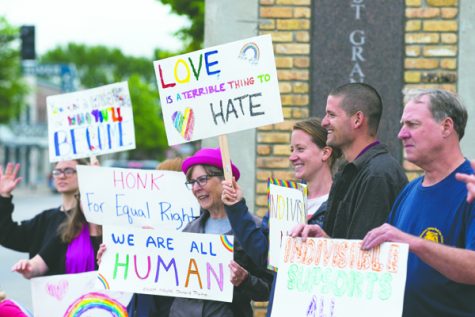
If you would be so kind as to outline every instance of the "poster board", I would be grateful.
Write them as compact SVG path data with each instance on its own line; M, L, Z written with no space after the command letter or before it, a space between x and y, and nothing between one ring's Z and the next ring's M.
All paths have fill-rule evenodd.
M352 240L313 238L309 238L304 242L299 238L284 237L284 249L281 254L271 317L290 316L326 316L339 317L354 316L357 311L357 316L378 317L398 317L402 316L404 293L407 269L408 245L397 243L383 243L378 247L368 251L361 251L361 240Z
M69 160L135 149L135 137L132 106L127 82L121 82L86 90L47 97L49 156L50 162Z
M263 35L217 46L161 60L155 61L154 65L162 107L163 118L169 146L262 126L283 121L283 116L271 36Z
M147 226L164 229L175 230L181 230L190 222L200 214L200 205L190 190L185 185L186 178L182 172L155 170L127 169L78 165L77 168L79 189L81 194L81 201L84 214L89 222L99 224L107 224L142 227Z
M99 275L104 288L113 290L178 297L192 298L228 302L232 302L233 292L233 286L230 281L230 272L228 265L233 258L233 236L210 234L189 233L187 232L150 230L132 227L103 226L103 242L107 245L107 250L104 254L99 269Z
M32 296L33 308L35 317L71 317L75 316L88 317L108 317L112 316L123 317L127 316L127 312L126 307L132 298L132 293L120 292L115 292L107 290L96 290L95 286L98 281L97 271L83 273L40 277L31 279Z
M302 224L306 223L307 187L306 185L291 181L286 181L274 178L268 178L268 199L269 221L269 241L268 268L272 270L277 270L280 257L280 253L282 248L282 241L283 237L289 235L294 226L298 224Z

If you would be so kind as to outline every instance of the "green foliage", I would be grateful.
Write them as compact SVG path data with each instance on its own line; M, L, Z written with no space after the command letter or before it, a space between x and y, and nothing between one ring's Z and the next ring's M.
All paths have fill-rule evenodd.
M68 63L75 64L81 84L86 88L91 88L122 81L128 81L133 107L136 144L136 150L128 151L129 159L154 159L161 160L164 156L164 152L168 147L160 109L159 96L152 61L147 58L125 56L119 49L100 46L91 46L71 43L64 47L58 47L48 52L40 58L41 63ZM157 52L158 55L169 54L165 52Z
M3 17L0 17L0 123L7 123L12 119L17 118L25 105L25 98L28 91L26 84L21 77L20 56L18 45L15 45L19 36L19 30L9 24L7 20Z
M118 48L110 48L103 46L88 46L81 44L70 43L63 47L59 46L54 49L49 51L40 58L40 63L71 63L76 65L81 83L84 87L90 88L125 80L133 74L139 74L142 80L152 83L155 79L152 63L149 58L125 56Z
M190 27L185 27L178 31L177 34L186 45L185 51L193 51L201 49L204 41L204 30L205 8L205 0L158 0L162 3L170 6L173 12L179 15L186 15L190 19L191 23Z
M158 101L158 92L155 84L152 88L149 84L142 81L138 75L132 75L129 79L129 88L134 111L134 118L136 138L136 149L133 153L132 157L136 159L155 159L159 160L163 159L163 154L168 145L162 115L159 107L157 107Z

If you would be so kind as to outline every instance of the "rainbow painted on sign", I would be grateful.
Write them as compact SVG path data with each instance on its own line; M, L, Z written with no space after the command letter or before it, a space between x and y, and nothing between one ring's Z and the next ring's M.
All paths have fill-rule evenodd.
M244 45L241 49L239 54L239 58L244 60L248 60L251 64L257 64L259 61L260 56L260 52L259 48L256 43L252 42L249 42Z
M126 308L119 302L111 298L104 294L95 292L91 292L78 298L78 299L71 304L64 315L64 317L78 317L83 315L87 311L95 309L104 311L109 312L111 316L118 317L126 317L128 316Z
M193 132L194 126L194 113L192 109L190 108L186 108L184 112L184 115L182 112L178 111L174 112L172 116L173 124L175 128L181 135L183 137L188 141L191 140Z
M228 251L233 252L234 249L233 244L225 235L221 235L220 238L221 241L223 245Z
M106 279L102 274L98 273L98 278L101 283L104 287L104 289L110 290L110 286Z

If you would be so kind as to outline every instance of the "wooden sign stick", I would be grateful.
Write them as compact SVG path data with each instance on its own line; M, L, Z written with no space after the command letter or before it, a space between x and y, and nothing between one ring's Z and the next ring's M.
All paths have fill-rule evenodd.
M223 164L223 168L225 180L232 181L232 172L228 142L227 135L220 135L219 138L219 144L221 152L222 160Z

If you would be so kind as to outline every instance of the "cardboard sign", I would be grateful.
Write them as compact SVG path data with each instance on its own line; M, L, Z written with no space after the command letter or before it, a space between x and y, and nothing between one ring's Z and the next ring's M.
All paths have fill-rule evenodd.
M272 270L276 270L279 262L283 237L289 235L294 226L298 224L302 224L306 223L306 210L307 186L296 182L279 180L281 179L270 178L268 181L268 199L269 221L269 243L268 268Z
M192 193L185 185L186 178L182 172L98 167L77 165L79 189L81 194L82 208L87 220L92 223L101 224L111 224L129 226L150 226L156 228L175 230L181 230L190 222L200 214L200 205Z
M233 258L233 236L181 232L177 231L162 231L128 227L104 226L103 236L107 249L102 258L99 273L104 289L131 291L141 293L229 302L232 302L233 286L230 281L230 272L228 265Z
M201 50L194 52L157 61L154 64L168 141L168 145L173 145L271 124L283 121L282 109L272 43L270 35L263 35Z
M128 88L127 82L122 82L83 91L47 97L49 153L50 161L54 162L128 150L135 148L135 139L132 106Z
M107 290L95 290L95 286L98 281L98 273L95 271L83 273L51 276L33 278L31 281L34 316L39 317L71 317L75 316L88 317L108 317L112 316L123 317L127 317L127 312L126 307L130 301L133 293L115 292Z
M272 317L287 316L313 316L342 317L351 316L400 317L402 313L404 293L407 269L408 245L397 243L383 243L378 247L368 251L361 250L361 240L353 240L310 238L304 242L299 238L284 237L284 248L280 258L272 313Z

